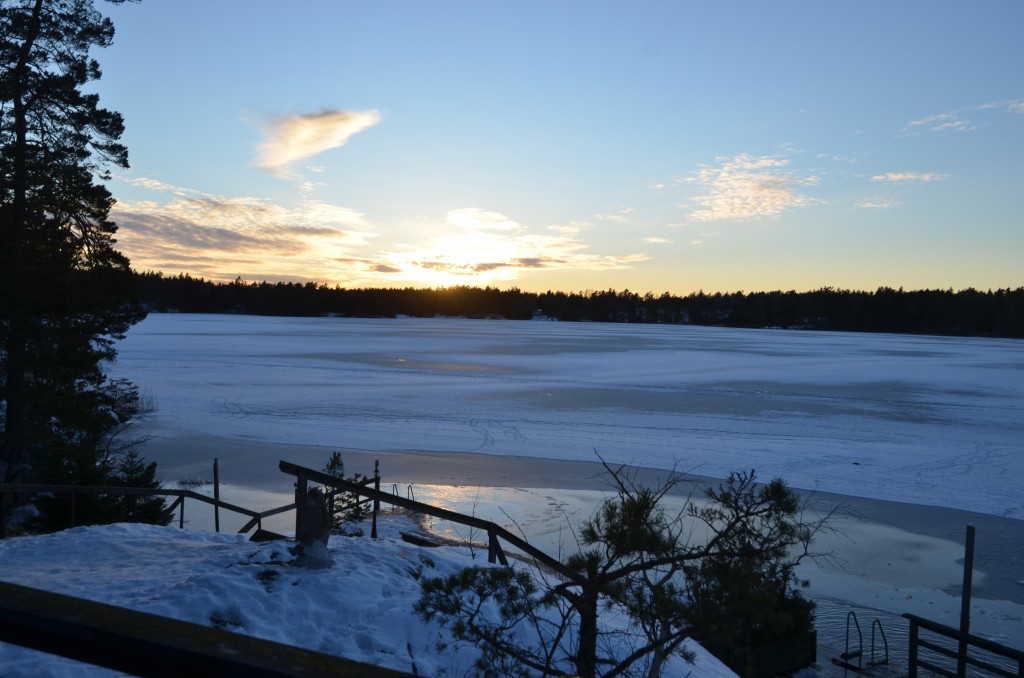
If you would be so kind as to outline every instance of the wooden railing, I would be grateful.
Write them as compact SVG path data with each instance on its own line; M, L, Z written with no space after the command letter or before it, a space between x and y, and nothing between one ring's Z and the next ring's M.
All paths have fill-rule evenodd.
M186 498L212 505L215 510L224 509L251 518L237 533L247 533L254 527L262 529L262 519L295 509L295 503L260 512L254 511L216 498L212 498L190 490L159 488L138 488L110 486L51 485L35 484L0 484L0 539L5 537L6 516L2 514L8 504L7 495L15 495L24 496L44 493L61 494L69 494L72 498L70 509L71 513L70 517L71 525L75 526L74 497L79 494L147 497L156 496L176 497L164 512L164 519L169 520L177 509L179 527L184 527L184 502Z
M374 501L374 530L376 523L376 512L381 502L481 530L488 535L488 562L493 563L498 562L507 566L507 560L501 545L503 541L570 580L577 580L579 575L554 558L535 547L525 540L493 522L380 491L379 486L371 487L338 478L282 460L278 465L282 472L295 476L297 480L296 503L301 507L310 482L365 497ZM297 527L302 518L301 512L297 510L296 519Z
M908 678L917 678L918 667L949 678L962 677L966 675L965 666L969 665L1003 678L1024 678L1024 651L1014 649L972 634L964 634L958 629L935 622L909 613L901 615L910 621ZM976 648L1008 660L1007 665L1016 664L1016 670L998 666L989 661L967 654L967 647ZM953 660L953 664L958 666L956 670L950 670L922 657L920 651L921 647ZM953 649L920 637L920 628L957 642L959 649Z

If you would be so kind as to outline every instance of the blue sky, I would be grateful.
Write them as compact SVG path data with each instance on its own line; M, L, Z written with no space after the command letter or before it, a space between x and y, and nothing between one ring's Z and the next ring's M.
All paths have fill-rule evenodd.
M125 115L132 168L111 180L120 245L137 268L223 279L312 281L347 286L496 285L534 291L604 289L669 292L878 287L980 289L1021 286L1024 242L1024 3L1009 0L864 2L397 2L148 0L139 5L101 6L118 27L114 46L96 53L105 74L97 87L104 105Z

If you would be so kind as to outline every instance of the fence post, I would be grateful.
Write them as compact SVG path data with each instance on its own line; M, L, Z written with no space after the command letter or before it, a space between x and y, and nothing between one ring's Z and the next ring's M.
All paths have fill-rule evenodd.
M497 562L504 566L508 565L507 559L501 547L498 537L495 524L491 523L487 527L488 537L488 561L491 565Z
M372 517L371 538L376 539L378 538L377 524L377 516L380 506L379 495L374 497L373 504ZM380 488L380 483L379 460L375 460L374 481L374 488L379 494Z
M968 641L968 636L970 628L970 613L972 581L974 554L975 530L974 525L967 525L963 581L961 614L960 621L960 633L957 658L957 678L962 678L966 676Z
M215 457L213 466L214 484L214 502L215 532L219 533L220 522L219 519L219 504L220 500L219 481L219 468L218 459Z
M303 517L303 507L305 503L308 487L308 481L305 473L299 473L296 477L296 488L295 492L296 502L296 527L295 529L296 535L301 534Z
M916 621L910 619L909 647L908 652L908 678L917 678L918 644L918 625Z
M184 530L184 514L185 498L183 494L180 498L179 513L179 528Z

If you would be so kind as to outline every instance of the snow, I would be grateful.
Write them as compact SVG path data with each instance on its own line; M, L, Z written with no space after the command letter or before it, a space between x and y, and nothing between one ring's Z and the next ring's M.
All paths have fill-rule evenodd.
M994 339L730 329L680 326L434 319L314 319L154 314L128 332L113 372L134 380L159 408L143 429L157 436L200 434L248 440L375 450L421 450L595 461L595 450L610 462L686 470L713 477L755 467L762 478L781 477L795 487L870 498L949 507L1024 520L1024 342Z
M333 567L319 570L296 566L285 542L251 543L243 536L129 524L74 528L57 534L14 538L0 541L4 580L206 625L216 624L229 630L347 658L429 676L467 676L476 652L464 646L459 652L438 649L439 641L452 640L439 625L423 623L411 610L419 595L419 577L448 575L468 566L482 564L467 547L424 549L401 541L399 531L415 528L406 516L392 516L379 520L379 538L334 536L328 545ZM0 665L5 678L73 677L114 673L17 647L0 644ZM686 644L699 655L693 666L675 659L667 676L733 677L733 673L695 643Z
M131 330L110 373L132 379L156 405L140 429L158 440L219 439L364 450L472 453L594 462L596 451L611 462L686 470L714 477L754 467L762 478L781 477L794 487L1024 519L1024 343L1005 340L686 327L424 319L309 319L154 314ZM330 570L308 571L283 564L291 557L281 545L252 545L239 536L120 524L0 541L2 579L207 624L216 618L243 632L357 659L432 675L462 675L474 655L436 651L442 631L411 616L424 550L398 541L398 524L388 526L381 540L333 538ZM806 571L815 592L837 601L860 601L874 611L956 619L962 545L848 519L834 544L845 560L842 569ZM489 488L483 500L475 488L416 486L417 497L497 521L511 515L534 541L554 550L603 495L597 491L532 488ZM1024 645L1024 606L1001 600L975 600L973 630L1014 646ZM248 472L249 486L224 486L223 498L259 510L287 503L276 462ZM81 675L73 664L0 645L4 676ZM156 460L167 484L195 470L187 462L203 451L184 450ZM446 548L427 551L439 575L475 562L468 550ZM711 658L702 655L692 676L731 675ZM243 447L221 464L230 468L256 464ZM207 527L197 509L188 508L192 529Z

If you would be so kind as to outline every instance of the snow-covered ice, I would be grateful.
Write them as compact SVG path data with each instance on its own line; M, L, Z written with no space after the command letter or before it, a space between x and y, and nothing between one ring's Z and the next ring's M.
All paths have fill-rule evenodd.
M595 450L611 462L684 470L715 477L755 467L762 478L781 477L794 487L1024 518L1024 342L997 339L730 329L682 326L433 319L282 318L153 314L127 334L113 373L133 379L158 405L146 428L157 436L195 433L250 440L373 450L425 450L595 461Z

